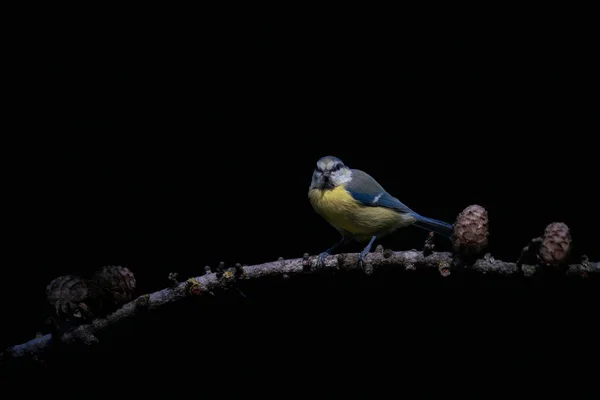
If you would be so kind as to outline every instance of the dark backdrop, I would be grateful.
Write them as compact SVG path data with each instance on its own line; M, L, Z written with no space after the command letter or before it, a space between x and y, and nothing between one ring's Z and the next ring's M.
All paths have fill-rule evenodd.
M212 25L151 21L122 24L82 20L74 26L21 31L10 82L16 87L8 108L12 123L6 127L4 211L5 227L2 304L2 347L30 340L43 326L44 285L60 274L89 272L108 264L123 264L135 272L141 294L166 287L168 272L176 271L184 278L201 274L205 265L263 262L318 253L337 241L337 233L313 212L306 196L313 168L319 157L331 154L374 176L389 192L423 215L451 222L470 203L486 207L490 218L490 252L497 258L515 261L524 245L552 222L563 221L572 229L575 261L582 253L600 259L597 243L597 150L593 142L598 133L595 76L588 28L532 25L465 28L300 24ZM591 336L590 313L596 312L598 284L532 283L520 280L416 278L400 274L331 276L268 281L243 288L245 298L236 293L179 304L119 328L93 355L65 357L40 374L51 382L94 383L96 389L123 379L134 387L203 385L201 390L272 390L277 376L289 392L310 387L309 382L326 382L335 391L354 387L370 373L390 372L393 386L407 368L418 375L444 375L462 362L476 367L484 362L527 370L527 363L560 355L571 357L571 368L583 365ZM421 248L427 232L409 227L379 243L396 250ZM173 381L158 380L168 370L180 375ZM141 377L116 377L124 370L140 372ZM296 369L306 362L308 378L300 378ZM26 382L38 369L23 371ZM438 249L449 250L447 242L438 241ZM346 380L333 377L338 369ZM254 379L256 387L241 384Z

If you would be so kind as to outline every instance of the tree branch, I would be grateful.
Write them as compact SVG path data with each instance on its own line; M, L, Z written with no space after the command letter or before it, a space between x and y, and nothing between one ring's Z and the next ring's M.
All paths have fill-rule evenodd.
M285 278L299 274L360 270L358 263L358 253L346 253L326 257L324 264L320 269L316 267L317 257L306 254L301 258L275 261L251 266L242 266L238 264L230 269L221 264L216 272L211 272L209 267L204 275L188 279L184 282L178 282L175 274L170 274L168 279L174 282L172 286L140 297L127 303L112 314L76 328L60 335L59 340L66 343L79 341L89 345L97 341L95 334L124 319L134 316L139 311L152 310L187 297L209 294L218 289L229 289L234 285L236 280L252 280L266 277L281 276ZM366 262L369 267L365 271L368 275L376 269L399 268L407 271L426 270L446 277L452 274L475 273L505 276L521 276L525 278L541 276L550 271L555 274L586 278L591 275L600 276L600 262L589 262L585 256L579 264L567 265L560 269L542 264L534 265L519 264L497 260L487 254L473 262L468 263L450 252L434 252L429 249L423 252L415 250L393 252L378 245L376 250L366 256ZM49 348L56 338L51 334L47 334L24 343L9 347L0 356L0 361L25 356L31 357L42 353Z

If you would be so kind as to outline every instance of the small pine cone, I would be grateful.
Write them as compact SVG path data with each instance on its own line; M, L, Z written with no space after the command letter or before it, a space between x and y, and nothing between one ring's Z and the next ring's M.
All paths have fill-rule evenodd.
M556 222L550 224L546 227L541 245L540 244L539 255L542 262L549 265L560 265L566 261L571 249L571 237L569 229L567 225L561 222Z
M94 274L94 280L104 289L109 291L116 306L117 305L121 305L131 300L136 287L136 280L133 273L128 268L120 266L105 266Z
M489 229L488 215L487 211L482 207L478 205L470 205L463 210L458 216L454 225L454 230L451 238L453 245L455 251L464 255L474 255L478 254L487 246L488 242Z
M91 319L95 313L101 309L101 300L102 294L94 284L88 280L74 275L65 275L54 279L46 286L46 297L49 304L53 307L55 312L58 317L68 320L78 320L82 321Z
M47 300L53 307L56 302L67 297L67 296L72 297L71 288L75 287L81 284L81 278L76 276L68 275L64 275L54 279L47 285L46 290L46 296Z

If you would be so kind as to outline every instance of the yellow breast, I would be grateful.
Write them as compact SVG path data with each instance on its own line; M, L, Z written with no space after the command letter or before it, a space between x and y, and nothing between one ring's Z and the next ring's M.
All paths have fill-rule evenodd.
M341 185L333 189L325 190L313 189L309 190L309 196L310 202L314 209L319 214L333 226L337 229L345 231L357 236L358 240L368 240L374 235L381 237L391 232L397 228L411 224L414 219L393 210L381 207L364 206L354 200L351 196Z

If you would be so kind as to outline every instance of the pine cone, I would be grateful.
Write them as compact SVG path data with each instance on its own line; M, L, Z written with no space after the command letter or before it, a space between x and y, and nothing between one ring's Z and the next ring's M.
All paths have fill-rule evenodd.
M103 295L100 289L92 282L86 279L72 275L65 275L54 279L47 285L46 292L46 297L48 302L54 309L55 315L68 321L78 320L83 322L89 320L102 309L102 299Z
M132 300L136 285L136 280L133 273L128 268L120 266L105 266L94 274L94 280L103 288L109 291L115 305L121 305L131 300Z
M567 225L561 222L556 222L550 224L546 227L541 245L540 244L539 255L542 262L549 265L560 265L566 261L571 249L571 237L569 229Z
M459 214L454 225L454 231L451 238L453 245L455 251L464 255L475 255L480 253L488 244L489 227L487 211L482 207L478 205L470 205Z

